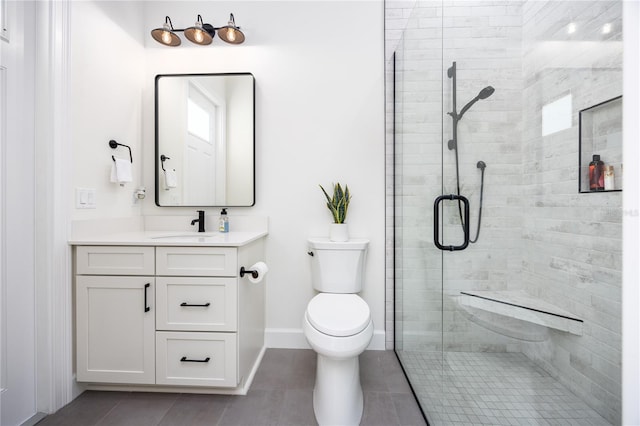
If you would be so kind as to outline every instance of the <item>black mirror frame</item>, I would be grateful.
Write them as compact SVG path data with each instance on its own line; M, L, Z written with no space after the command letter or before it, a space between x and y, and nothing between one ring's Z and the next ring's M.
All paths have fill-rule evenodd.
M154 145L155 183L155 204L159 207L250 207L255 206L256 202L256 111L256 101L255 78L252 73L245 72L243 73L207 73L185 74L158 74L155 76L154 89L154 134L155 141ZM158 87L159 79L163 77L203 77L205 76L250 76L252 80L253 112L253 142L252 146L253 152L252 182L253 186L252 195L252 203L247 205L159 205L160 187L160 170L163 169L159 155L159 140L158 117L159 100L158 93Z

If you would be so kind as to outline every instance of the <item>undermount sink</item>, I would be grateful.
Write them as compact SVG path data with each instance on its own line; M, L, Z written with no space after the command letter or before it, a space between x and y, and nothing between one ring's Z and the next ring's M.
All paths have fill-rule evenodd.
M187 240L192 241L207 241L223 239L225 237L219 233L186 233L184 234L174 234L152 237L150 239L165 240L170 240L183 241Z

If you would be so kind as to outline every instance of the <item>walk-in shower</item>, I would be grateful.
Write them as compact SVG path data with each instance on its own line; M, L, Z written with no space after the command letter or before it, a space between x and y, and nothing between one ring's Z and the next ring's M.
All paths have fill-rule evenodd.
M393 155L392 176L394 271L395 350L428 421L433 425L466 424L621 424L621 296L622 212L620 191L579 192L579 182L588 176L585 159L595 155L622 172L620 109L592 112L594 107L622 94L622 0L561 1L533 0L488 2L479 0L417 1L410 4L386 1L390 99L388 112L394 128L388 144Z

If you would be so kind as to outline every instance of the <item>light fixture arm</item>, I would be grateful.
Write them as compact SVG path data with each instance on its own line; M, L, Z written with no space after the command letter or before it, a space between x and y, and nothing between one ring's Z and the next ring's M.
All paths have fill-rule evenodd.
M169 24L170 29L173 31L178 31L173 28L172 22L169 16L166 16L165 19L165 24Z

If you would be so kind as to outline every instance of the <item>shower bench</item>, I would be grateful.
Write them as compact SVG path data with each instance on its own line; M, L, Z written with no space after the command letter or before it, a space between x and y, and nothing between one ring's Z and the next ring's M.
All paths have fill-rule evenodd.
M583 332L583 320L568 312L554 305L520 291L493 291L483 290L481 291L462 291L458 301L464 307L469 307L517 319L580 336Z

